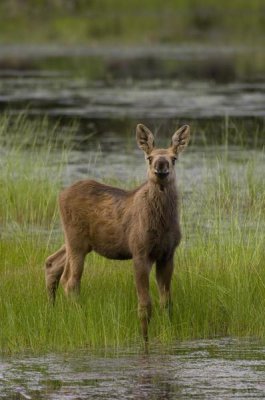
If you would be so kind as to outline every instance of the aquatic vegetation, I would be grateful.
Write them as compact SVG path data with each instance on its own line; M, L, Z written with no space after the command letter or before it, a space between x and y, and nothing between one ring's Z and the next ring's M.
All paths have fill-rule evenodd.
M66 300L60 288L55 308L51 308L47 299L44 276L44 259L62 243L62 236L60 232L56 200L60 185L65 156L58 153L58 164L49 168L49 155L54 149L48 146L36 147L32 139L24 148L16 140L8 143L3 140L4 132L1 137L0 200L1 235L0 240L0 348L2 352L68 350L79 348L97 349L124 346L138 346L141 342L140 329L137 317L137 300L132 270L130 261L109 261L93 253L87 257L80 298L78 301ZM204 338L229 335L265 337L265 253L265 184L258 159L264 159L264 150L260 149L250 152L248 161L240 163L240 168L235 170L229 156L229 146L223 146L223 155L210 160L205 159L205 171L202 182L193 185L189 192L183 191L181 209L182 243L176 252L172 291L174 305L172 319L159 308L159 299L153 270L151 276L151 296L155 306L150 328L150 345L157 343L167 344L177 339ZM20 120L20 132L34 131L30 122ZM186 185L181 177L181 189ZM179 167L181 176L183 167Z

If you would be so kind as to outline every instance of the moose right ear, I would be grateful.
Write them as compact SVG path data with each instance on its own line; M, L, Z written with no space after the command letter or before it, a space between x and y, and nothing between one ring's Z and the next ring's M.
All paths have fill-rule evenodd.
M136 140L139 148L145 152L146 154L150 154L152 151L154 147L154 137L152 133L147 127L142 124L138 124L136 128Z
M189 142L190 138L190 128L188 125L184 125L176 131L172 137L171 148L175 154L179 153L184 150L187 146Z

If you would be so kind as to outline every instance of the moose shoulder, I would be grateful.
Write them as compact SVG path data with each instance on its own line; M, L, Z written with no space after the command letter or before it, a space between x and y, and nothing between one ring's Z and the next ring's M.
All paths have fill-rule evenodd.
M173 270L173 260L174 252L181 239L177 204L178 198L176 183L176 175L174 165L179 153L187 146L190 136L189 126L183 126L173 135L170 147L166 149L155 149L153 134L144 125L138 124L136 131L136 138L138 147L144 151L147 163L147 172L148 178L146 182L132 191L128 191L102 184L92 180L80 181L62 191L59 197L59 205L65 240L65 244L55 253L48 257L46 261L46 284L49 295L54 302L57 287L60 281L67 294L79 292L85 257L92 250L110 259L133 259L134 270L138 300L138 311L144 339L148 340L148 325L151 315L151 301L149 293L149 276L153 263L156 263L156 276L160 297L161 304L167 307L171 306L170 286Z

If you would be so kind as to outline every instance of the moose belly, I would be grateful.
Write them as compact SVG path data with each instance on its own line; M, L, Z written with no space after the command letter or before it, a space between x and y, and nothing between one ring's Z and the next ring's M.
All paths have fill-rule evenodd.
M91 236L91 242L93 250L99 254L109 259L124 260L132 258L132 255L128 247L126 239L124 235L124 232L117 227L115 228L109 226L106 230L106 225L104 230L100 227L98 227L93 232Z
M112 246L105 246L95 245L94 247L93 245L93 250L99 254L109 259L118 260L127 260L132 258L132 254L126 249L116 248Z

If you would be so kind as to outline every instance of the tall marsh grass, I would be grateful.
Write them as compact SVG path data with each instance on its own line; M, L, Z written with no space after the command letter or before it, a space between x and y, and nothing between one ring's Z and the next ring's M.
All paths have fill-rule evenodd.
M0 180L0 221L1 225L0 252L0 346L1 352L72 350L79 348L97 349L139 345L141 341L137 316L137 303L131 262L109 261L92 252L87 258L80 299L75 302L66 299L60 288L55 307L51 307L46 297L43 266L45 258L61 244L62 236L52 234L59 225L56 199L61 183L61 176L65 157L62 155L57 167L48 168L52 148L49 142L41 148L34 145L21 146L15 141L4 144L2 133ZM258 157L264 159L264 153L258 149L248 162L241 163L236 172L226 155L205 166L205 176L202 184L194 185L189 193L184 193L181 208L183 239L175 257L175 271L172 284L174 307L172 320L159 308L157 291L153 271L151 278L151 291L153 302L153 316L150 327L150 345L158 343L167 344L178 339L204 338L228 335L265 337L265 185ZM26 126L22 119L19 124L22 131L36 131L32 124Z
M2 116L0 122L0 150L1 154L0 163L0 191L1 195L0 202L0 221L2 228L6 229L9 224L20 228L25 227L28 231L29 225L50 229L56 215L55 206L57 195L61 182L61 173L67 157L67 152L66 148L69 144L69 140L56 139L58 128L57 124L51 127L46 118L34 121L29 121L25 115L22 114L17 117L11 118L7 115ZM56 164L52 158L52 152L54 153L57 148L58 159ZM57 141L61 148L59 153ZM47 169L50 164L54 165Z

